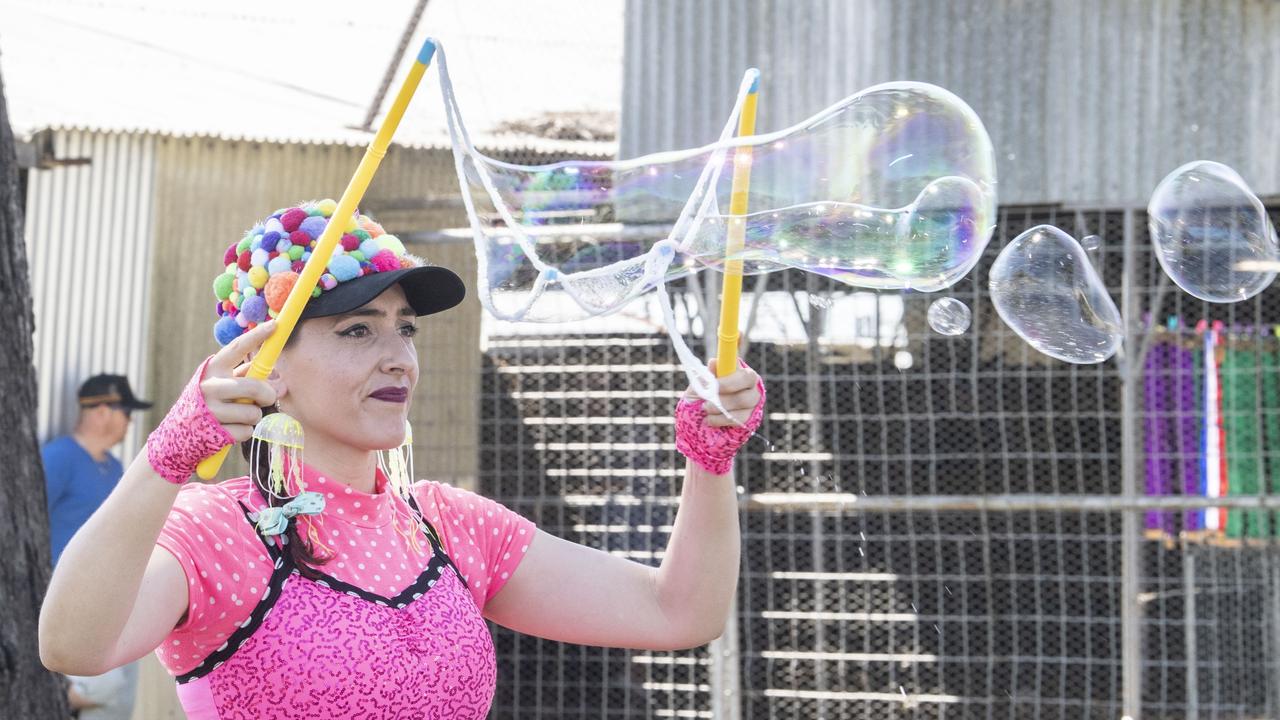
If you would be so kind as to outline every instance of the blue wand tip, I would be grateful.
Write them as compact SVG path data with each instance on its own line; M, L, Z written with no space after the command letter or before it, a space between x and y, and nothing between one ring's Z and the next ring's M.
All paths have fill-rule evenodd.
M435 39L431 38L427 38L424 42L417 57L417 61L425 65L430 64L437 47Z

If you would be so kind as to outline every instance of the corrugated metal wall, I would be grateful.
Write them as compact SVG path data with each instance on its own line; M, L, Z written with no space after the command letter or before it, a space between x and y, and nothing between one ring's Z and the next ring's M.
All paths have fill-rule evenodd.
M628 0L626 24L625 77L621 138L621 157L702 144L714 139L723 125L744 68L755 65L763 72L758 131L772 131L799 121L850 94L879 82L909 80L936 83L963 97L984 120L997 151L1000 203L1145 204L1157 181L1178 165L1196 159L1212 159L1235 167L1260 195L1280 194L1280 2L1271 0L790 0Z
M127 374L136 393L150 399L152 388L147 379L148 357L149 258L153 240L152 192L155 160L154 139L144 135L55 132L53 141L58 159L86 158L89 163L30 170L25 224L36 324L34 360L39 380L39 434L42 441L71 430L77 416L76 391L85 377L106 371ZM140 445L142 423L135 423L123 444L123 458L130 459Z

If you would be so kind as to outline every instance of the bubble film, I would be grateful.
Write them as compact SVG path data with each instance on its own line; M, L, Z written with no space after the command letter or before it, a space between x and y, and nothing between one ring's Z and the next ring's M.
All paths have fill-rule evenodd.
M961 301L951 297L944 297L933 302L928 309L926 317L929 325L937 333L948 336L959 336L969 329L971 322L971 312L968 306Z
M1090 364L1105 361L1117 351L1121 344L1123 327L1119 313L1083 249L1071 236L1054 226L1040 225L1021 233L1001 251L990 271L989 280L990 295L998 314L1005 323L1039 352L1069 363Z
M1279 256L1275 232L1262 203L1238 174L1231 168L1216 162L1196 161L1182 166L1165 177L1158 185L1149 202L1148 217L1154 251L1163 269L1178 286L1195 297L1215 303L1237 302L1257 295L1275 279L1275 264Z
M727 259L743 259L746 275L790 267L829 276L853 287L934 291L950 286L973 268L990 238L995 212L995 164L990 140L979 118L959 98L938 87L917 83L890 83L865 90L784 131L741 139L728 136L709 146L613 162L566 162L542 166L513 165L489 158L470 146L455 103L450 112L458 167L476 242L482 303L498 317L509 320L567 321L614 311L661 281L706 268L721 268ZM751 164L746 218L727 215L734 163ZM730 224L745 223L745 248L730 258L725 249ZM736 125L736 110L725 129Z

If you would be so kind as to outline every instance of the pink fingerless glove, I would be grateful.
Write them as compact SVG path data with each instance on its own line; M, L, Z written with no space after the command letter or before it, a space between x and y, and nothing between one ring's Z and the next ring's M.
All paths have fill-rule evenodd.
M199 463L222 448L234 443L234 439L212 414L206 405L200 385L211 356L201 364L174 405L160 424L149 436L147 442L148 461L156 472L169 482L176 484L185 484L195 472Z
M694 399L682 398L675 409L676 443L677 450L688 459L714 474L723 475L731 471L735 454L749 439L762 422L766 394L763 381L758 379L757 388L760 393L760 399L743 426L712 427L706 424L705 400L698 398ZM747 366L739 361L743 368Z

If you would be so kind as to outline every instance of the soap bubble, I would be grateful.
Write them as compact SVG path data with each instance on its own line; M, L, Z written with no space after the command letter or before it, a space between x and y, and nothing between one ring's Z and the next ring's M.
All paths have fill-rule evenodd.
M1119 312L1080 245L1069 235L1054 226L1040 225L1021 233L1001 251L990 271L989 288L992 301L1001 319L1021 337L1043 354L1071 363L1086 364L1102 362L1116 353L1122 339L1123 327Z
M953 284L975 266L990 238L995 216L995 164L991 141L976 114L955 95L929 84L901 82L876 86L852 96L784 131L744 138L728 138L705 147L656 154L626 161L576 161L537 166L514 165L487 157L468 144L456 107L449 116L459 139L455 151L476 246L481 302L504 320L567 321L615 311L659 282L704 269L722 269L728 260L742 260L744 275L792 267L827 276L854 287L935 291ZM749 165L748 214L737 218L728 213L734 166ZM741 250L729 251L730 230L741 232Z
M947 336L955 336L960 335L967 331L971 322L971 312L968 306L953 297L944 297L933 302L927 310L927 322L934 331Z
M1159 183L1148 204L1148 217L1152 241L1156 256L1164 270L1177 285L1197 298L1218 303L1236 302L1255 296L1271 284L1276 275L1276 262L1280 257L1276 235L1263 204L1234 170L1217 162L1197 161L1182 166L1168 175Z

